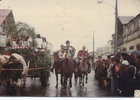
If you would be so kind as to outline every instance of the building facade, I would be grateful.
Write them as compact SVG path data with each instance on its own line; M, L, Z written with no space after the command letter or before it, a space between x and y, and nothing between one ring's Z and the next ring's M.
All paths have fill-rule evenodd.
M5 9L0 9L0 47L6 47L6 40L9 35L11 29L13 29L13 27L15 24L14 16L13 15L12 10L7 9L9 10Z
M140 44L140 14L135 17L133 16L119 16L118 19L117 23L118 27L118 35L117 40L118 38L118 52L126 52L130 50L129 48L132 46L134 47L134 50L136 50L136 46L139 42ZM111 46L113 52L114 50L114 44L115 34L112 34L112 39Z
M123 26L123 37L122 35L123 40L123 44L121 45L121 49L124 49L125 47L126 51L129 51L131 46L135 47L134 48L134 50L136 50L136 46L139 42L140 44L140 14L138 15L132 19L127 23L127 26L126 24L124 28Z

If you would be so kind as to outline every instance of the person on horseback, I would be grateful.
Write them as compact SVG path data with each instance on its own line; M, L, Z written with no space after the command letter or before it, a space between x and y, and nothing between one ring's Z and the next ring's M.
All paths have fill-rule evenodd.
M89 54L87 50L86 52L86 48L84 44L81 51L80 49L77 56L79 61L78 62L78 67L80 65L80 61L82 57L82 56L86 56L87 58L88 70L92 69L91 68L90 61L89 63L90 58L90 54Z
M72 46L70 45L70 41L68 39L66 42L66 46L64 47L64 51L62 52L65 52L68 48L70 58L73 60L75 68L76 66L76 62L73 57L74 57L76 49Z
M70 54L70 57L73 58L75 54L76 49L72 46L70 45L70 41L67 40L66 43L66 47L65 45L64 50L67 50L67 48ZM63 52L64 52L64 51L63 50Z
M60 47L61 49L57 51L58 57L60 58L59 62L60 66L63 58L63 55L65 47L62 43ZM49 70L52 72L53 72L54 66L51 66L53 67Z

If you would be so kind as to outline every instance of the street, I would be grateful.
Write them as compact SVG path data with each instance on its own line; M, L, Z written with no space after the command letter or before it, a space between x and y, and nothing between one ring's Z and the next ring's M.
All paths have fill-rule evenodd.
M55 74L53 73L51 73L51 77L49 78L49 82L47 87L43 88L42 86L41 88L41 83L40 83L38 78L35 79L27 78L25 90L23 92L21 89L21 96L34 96L41 97L39 96L44 97L106 97L110 96L110 94L109 90L102 89L98 87L98 81L94 79L94 71L93 69L89 75L88 83L87 84L86 83L84 87L80 87L79 84L80 83L75 83L73 79L72 84L73 82L72 87L72 88L68 89L70 88L64 89L61 85L59 80L58 88L56 90L55 85L56 85ZM10 92L14 92L13 91L5 90L7 89L3 86L6 84L2 84L0 89L1 89L0 95L3 96L14 96L15 94ZM6 92L7 91L9 92Z

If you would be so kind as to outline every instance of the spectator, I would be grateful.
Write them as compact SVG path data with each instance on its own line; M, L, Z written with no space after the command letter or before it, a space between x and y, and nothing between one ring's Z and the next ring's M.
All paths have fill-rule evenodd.
M137 50L140 51L140 44L139 42L136 46Z
M18 46L22 46L22 40L19 40L18 42Z
M28 46L31 46L32 44L32 37L30 35L28 41L27 39L28 43Z
M103 87L103 82L102 75L103 65L103 61L101 56L99 56L98 59L97 69L96 76L98 79L99 83L99 87Z
M112 59L108 61L109 63L109 67L107 71L107 78L108 86L111 86L111 78L112 76L111 71L113 64L113 58L110 58Z
M106 81L107 75L108 63L109 62L105 61L103 63L102 75L102 79L104 80L102 80L104 83L105 89L107 86L107 82Z
M12 45L11 38L9 38L7 44L6 45L7 47L11 47Z
M117 89L119 93L119 96L123 96L126 97L130 96L130 90L129 92L130 88L129 80L128 73L128 67L124 64L123 63L120 67L119 74L118 85L118 89Z
M112 74L111 81L111 96L117 96L118 80L119 76L119 68L121 64L120 63L120 59L118 58L114 58L114 65L112 66L111 73Z
M17 46L17 43L15 38L14 37L12 42L13 46Z
M130 50L134 50L134 46L130 46L129 50L130 48Z
M22 37L22 41L20 42L22 42L22 46L25 47L29 46L28 45L28 43L26 39L24 38L26 37Z
M40 34L37 34L36 43L37 41L37 47L38 49L42 49L42 44L43 42L40 36Z
M45 49L47 48L47 45L46 38L42 38L43 42L42 46L44 50Z

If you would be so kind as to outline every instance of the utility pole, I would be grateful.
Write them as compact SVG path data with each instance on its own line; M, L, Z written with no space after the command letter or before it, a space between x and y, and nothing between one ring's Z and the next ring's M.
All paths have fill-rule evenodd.
M115 3L115 32L114 45L114 54L116 55L118 51L118 0L116 0ZM97 3L100 4L104 1L101 0L98 0ZM107 4L114 9L112 6L111 4L110 6L110 4L106 2L106 4Z
M93 51L92 56L93 54L93 61L95 56L94 49L94 31L93 34Z
M116 0L115 13L115 35L114 48L114 54L116 55L118 51L118 0Z

